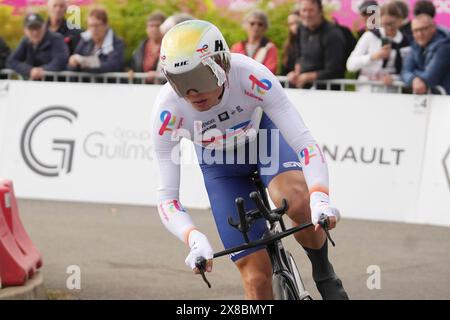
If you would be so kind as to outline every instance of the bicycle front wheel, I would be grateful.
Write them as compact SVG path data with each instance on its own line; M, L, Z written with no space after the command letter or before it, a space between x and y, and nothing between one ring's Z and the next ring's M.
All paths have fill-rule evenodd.
M274 274L272 282L274 298L276 300L297 300L300 298L299 297L297 289L293 283L287 278L284 275L280 274Z
M289 266L288 266L293 276L296 283L297 288L300 295L300 299L303 300L312 300L312 298L306 289L300 274L296 263L292 255L289 251L286 251L286 255L289 262Z

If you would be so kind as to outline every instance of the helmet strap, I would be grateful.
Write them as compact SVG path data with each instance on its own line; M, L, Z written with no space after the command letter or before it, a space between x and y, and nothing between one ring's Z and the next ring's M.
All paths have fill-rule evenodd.
M220 101L222 99L225 91L225 85L222 86L222 91L218 98Z

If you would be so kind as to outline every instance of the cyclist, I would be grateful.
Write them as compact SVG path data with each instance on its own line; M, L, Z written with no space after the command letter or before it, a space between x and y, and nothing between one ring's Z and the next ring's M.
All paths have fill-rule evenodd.
M328 258L326 234L317 223L321 212L329 216L331 228L335 227L340 217L339 211L329 203L328 170L322 152L275 76L265 67L252 59L240 54L231 54L223 36L217 27L206 21L192 20L175 25L163 38L160 55L163 71L168 81L161 90L156 100L152 137L159 169L158 209L161 220L167 229L191 248L185 262L196 274L195 259L201 255L207 259L207 271L211 273L213 250L205 234L196 228L191 218L183 208L179 200L180 166L178 156L180 139L185 138L193 140L216 224L225 249L242 244L242 234L227 223L228 216L234 214L234 220L238 219L234 202L235 198L240 196L244 198L248 210L251 204L248 194L255 189L250 178L251 173L258 170L274 204L280 206L284 197L289 201L288 215L296 225L312 221L317 226L298 233L294 237L304 248L312 264L313 276L319 291L324 299L349 299ZM239 270L247 299L273 299L271 263L264 246L235 253L231 258ZM267 228L264 219L253 224L249 236L250 240L260 239Z

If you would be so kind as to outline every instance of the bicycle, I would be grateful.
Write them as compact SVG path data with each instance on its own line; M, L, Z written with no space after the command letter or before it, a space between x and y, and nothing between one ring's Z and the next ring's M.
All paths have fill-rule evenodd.
M306 289L295 261L291 253L283 247L281 239L315 225L312 223L307 223L288 229L286 229L282 216L288 211L288 203L286 199L283 199L281 207L271 210L266 190L257 171L251 177L257 190L250 193L250 197L255 204L257 208L246 212L244 204L244 199L240 197L236 198L236 205L239 215L239 222L235 222L230 216L227 222L233 227L239 230L243 235L245 243L242 245L215 253L212 258L216 258L243 250L259 246L265 246L272 263L272 283L274 296L275 300L312 300L312 297ZM260 218L264 218L267 222L269 228L259 240L250 242L247 234L254 222ZM203 256L196 259L196 266L199 270L202 277L210 289L211 286L205 275L206 260ZM332 245L336 246L328 231L329 221L327 216L322 215L319 221Z

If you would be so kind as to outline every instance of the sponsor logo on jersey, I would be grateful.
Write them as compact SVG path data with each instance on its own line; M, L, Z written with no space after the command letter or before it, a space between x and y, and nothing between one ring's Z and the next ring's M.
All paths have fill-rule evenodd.
M300 151L300 158L302 163L306 166L310 164L311 159L320 155L322 162L324 162L324 158L322 153L318 145L311 145L307 147Z
M290 168L297 167L301 168L302 167L300 162L290 161L286 162L284 162L283 165L284 168Z
M232 137L245 135L245 132L251 128L252 126L250 122L250 120L243 122L232 127L226 130L227 132L224 134L219 136L215 136L208 139L202 139L202 144L207 145L212 143L220 145L229 139L233 138Z
M219 114L218 117L221 122L225 121L229 119L230 119L230 117L227 111L224 112Z
M265 101L260 97L256 95L251 92L248 91L244 89L244 94L248 96L261 102Z
M180 118L177 125L176 126L177 121L177 117L176 116L171 114L171 112L165 110L161 112L160 117L162 124L159 130L159 135L163 135L166 131L168 132L172 132L172 131L181 127L183 122L183 117Z
M202 128L208 127L209 126L215 123L216 122L215 119L209 119L211 120L204 121L202 124Z
M165 220L168 221L170 220L168 213L172 214L177 213L186 212L185 210L177 200L169 200L167 201L159 204L159 209Z
M174 213L181 212L185 212L185 210L177 200L174 200L167 204L169 212Z
M214 119L210 119L212 120L205 121L202 123L201 128L201 129L197 131L199 131L203 134L207 131L214 128L217 128L216 120Z
M255 91L260 94L263 95L272 88L272 83L267 79L262 79L260 80L256 78L252 73L249 77L249 78L252 83L252 90Z

